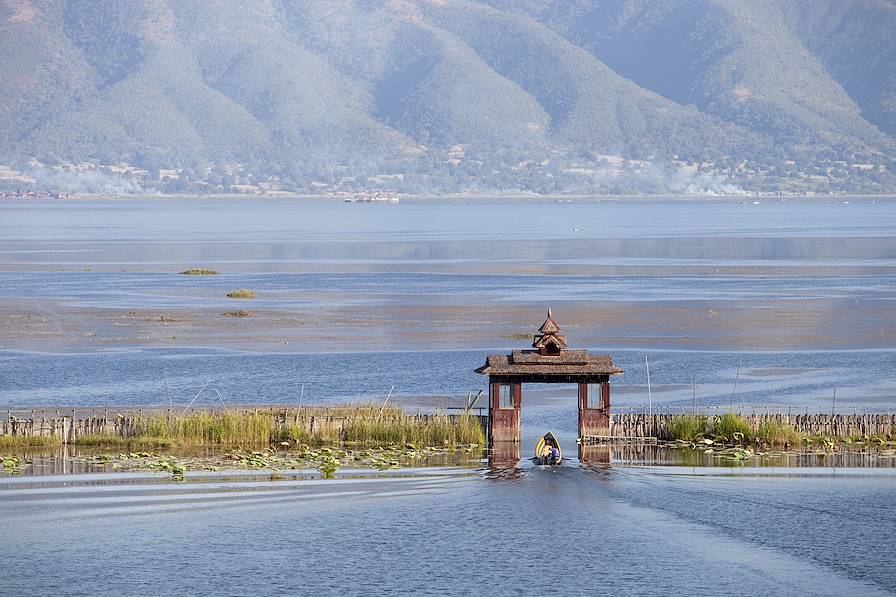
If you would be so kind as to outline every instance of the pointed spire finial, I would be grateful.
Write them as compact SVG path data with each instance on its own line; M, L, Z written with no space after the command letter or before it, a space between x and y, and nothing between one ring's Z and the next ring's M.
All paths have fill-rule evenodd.
M550 307L548 307L547 314L548 318L551 319L552 317L552 312Z

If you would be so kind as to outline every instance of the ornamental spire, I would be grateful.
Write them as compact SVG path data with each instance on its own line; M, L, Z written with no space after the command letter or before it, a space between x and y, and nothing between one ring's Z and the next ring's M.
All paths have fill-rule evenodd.
M535 335L532 347L538 349L540 354L546 356L559 355L561 350L568 348L565 339L560 333L560 329L556 322L552 319L552 312L549 306L546 320L539 329L539 333Z

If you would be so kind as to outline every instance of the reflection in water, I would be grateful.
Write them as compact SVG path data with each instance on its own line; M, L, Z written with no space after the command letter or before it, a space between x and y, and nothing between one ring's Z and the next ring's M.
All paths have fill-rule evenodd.
M514 471L519 470L518 467L521 455L519 442L503 441L492 442L492 444L488 451L488 465L492 473L509 470Z
M606 467L610 465L612 460L612 448L608 445L589 445L579 444L578 455L579 460L583 466L592 467Z
M896 451L886 447L875 447L847 449L841 446L835 450L811 449L783 452L772 449L734 452L718 446L711 448L696 448L655 445L637 443L627 444L618 443L602 445L578 445L578 461L568 457L564 459L563 467L599 470L622 469L632 467L686 467L696 469L724 469L739 470L754 469L777 470L813 468L827 470L844 468L885 469L896 469ZM489 451L487 478L518 478L524 475L528 466L521 466L519 444L511 442L496 442L494 448Z
M500 594L738 594L747 585L757 594L870 595L896 590L891 553L885 548L896 530L894 517L886 516L896 480L890 468L876 475L791 474L792 469L754 470L738 476L712 469L595 464L580 468L573 457L562 467L512 466L473 476L463 470L427 469L343 476L333 481L294 478L266 479L254 471L240 481L230 472L201 473L186 482L128 474L0 479L0 561L16 562L14 572L4 577L4 589L11 594L51 594L61 586L70 594L222 594L346 594L346 587L373 587L378 594L479 594L485 586ZM606 458L606 446L585 453L592 461ZM647 458L665 458L661 454L637 448Z
M835 450L813 449L785 452L780 452L773 449L758 449L746 455L737 456L721 447L689 449L658 445L630 444L608 446L612 463L616 466L664 466L741 468L746 467L777 468L896 468L896 451L887 447L847 448L840 446Z

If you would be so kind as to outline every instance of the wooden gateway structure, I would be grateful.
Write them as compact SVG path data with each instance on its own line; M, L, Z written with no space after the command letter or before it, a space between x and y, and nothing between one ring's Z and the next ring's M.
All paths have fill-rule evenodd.
M513 350L510 355L492 355L487 357L485 365L475 371L489 376L489 408L488 439L491 446L496 442L520 442L520 413L522 398L522 383L578 383L578 437L608 436L610 428L610 376L623 374L623 370L614 365L611 357L602 355L589 355L586 350L573 350L568 348L564 337L548 308L547 318L535 335L531 350Z

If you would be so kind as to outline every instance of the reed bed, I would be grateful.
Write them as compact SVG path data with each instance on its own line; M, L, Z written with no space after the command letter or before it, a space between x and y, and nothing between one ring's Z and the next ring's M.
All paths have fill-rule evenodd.
M795 444L810 439L803 436L799 431L792 427L776 421L763 421L760 425L754 437L754 442L772 445Z
M78 437L74 441L74 445L85 447L98 447L110 449L127 450L171 448L186 445L172 438L168 438L155 436L127 436L104 434L93 434Z
M741 416L731 413L726 413L720 416L712 418L710 432L714 438L727 442L744 443L750 441L752 434L752 430L748 422Z
M270 411L205 411L176 416L161 413L136 416L127 429L117 434L83 436L75 442L80 445L129 446L257 446L288 442L292 445L366 445L413 444L425 446L451 446L484 445L485 435L478 418L472 415L456 416L441 415L421 416L410 415L397 408L387 408L371 405L347 405L343 406L311 407Z
M667 426L667 430L671 439L676 440L693 442L705 436L707 432L707 417L700 415L684 415L674 418Z
M268 414L242 412L203 412L191 413L176 417L170 417L163 415L152 415L138 418L135 425L136 437L143 438L165 439L179 445L213 445L268 444L280 437L275 432L275 419Z
M696 442L707 441L711 443L764 446L794 446L802 444L818 444L832 446L836 444L851 444L884 445L896 441L896 430L891 429L888 433L866 436L835 436L807 435L794 426L773 419L761 421L755 429L750 424L744 417L730 412L719 416L693 415L682 415L673 417L666 427L666 434L670 440L682 442Z
M0 449L9 448L23 448L27 447L38 448L57 448L62 446L62 441L56 437L36 436L22 436L0 435Z
M436 415L423 419L406 415L378 419L351 419L344 429L345 442L363 444L411 444L429 446L483 445L485 441L483 429L477 418L468 414L453 418L443 415Z

